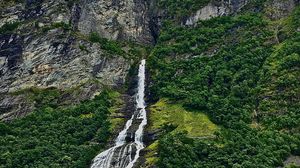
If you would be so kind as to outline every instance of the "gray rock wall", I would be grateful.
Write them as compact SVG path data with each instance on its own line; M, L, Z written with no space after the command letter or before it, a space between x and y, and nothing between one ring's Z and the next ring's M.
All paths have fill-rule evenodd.
M99 32L103 37L116 40L119 39L123 39L136 41L142 43L154 43L149 28L149 18L150 14L148 10L149 6L147 1L141 0L110 0L112 1L104 0L85 0L82 6L82 11L78 27L79 31L85 34L92 32Z
M197 21L202 20L206 20L214 17L223 16L238 12L239 11L250 1L248 0L214 0L202 8L200 9L191 16L185 20L184 24L187 25L192 25L196 23Z
M202 20L206 20L215 17L229 15L241 11L243 7L245 7L249 2L250 4L251 0L212 0L212 1L202 8L197 11L191 16L186 19L183 23L185 25L193 25L197 23L197 21ZM267 0L264 7L265 11L264 11L267 15L270 18L274 20L275 19L280 19L280 18L288 16L292 11L296 5L297 4L299 4L300 0Z
M17 96L10 94L28 88L45 88L54 87L63 90L69 89L73 87L80 86L90 80L98 80L101 84L114 87L124 85L127 74L134 60L129 59L122 55L114 54L108 54L105 50L101 49L101 44L97 43L91 43L86 39L90 32L97 32L103 37L115 40L127 40L147 44L153 43L153 39L148 24L149 20L146 2L141 0L112 1L96 0L84 0L73 3L62 0L26 0L25 4L19 4L9 5L0 9L0 27L9 22L20 22L20 26L16 31L0 34L0 119L11 119L25 115L33 109L32 103L26 103L24 96ZM90 98L96 90L88 87L83 91L87 92L86 96L72 97L73 101ZM53 27L53 23L64 23L69 26L72 31L66 30L62 27Z

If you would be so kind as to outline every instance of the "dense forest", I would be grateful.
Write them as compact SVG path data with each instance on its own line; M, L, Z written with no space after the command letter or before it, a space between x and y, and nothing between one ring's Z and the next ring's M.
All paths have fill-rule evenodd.
M299 130L300 116L299 91L300 85L299 75L300 61L300 34L297 28L299 28L300 8L296 8L289 17L275 21L269 19L261 12L245 11L235 16L226 16L214 18L206 21L199 21L195 27L184 27L169 19L164 23L157 45L149 57L150 67L153 83L150 91L156 95L155 99L168 98L174 103L183 103L185 108L194 111L200 111L206 113L221 129L215 133L215 138L201 139L191 138L184 133L169 133L160 137L158 146L159 156L158 166L163 168L220 167L259 167L263 168L283 166L283 161L291 155L300 155L300 134ZM251 3L258 8L262 6L262 2ZM186 6L178 4L178 9ZM277 24L279 29L273 30Z
M85 101L77 105L66 108L58 107L57 99L61 96L61 92L56 89L49 89L45 90L35 89L31 89L25 92L30 92L30 99L33 101L38 101L38 106L34 112L24 118L16 120L11 123L0 123L0 140L1 144L0 149L1 156L0 163L0 168L14 168L37 167L85 167L90 164L91 160L100 150L104 148L110 135L109 129L110 125L107 118L109 114L108 108L111 106L110 96L106 90L92 100Z

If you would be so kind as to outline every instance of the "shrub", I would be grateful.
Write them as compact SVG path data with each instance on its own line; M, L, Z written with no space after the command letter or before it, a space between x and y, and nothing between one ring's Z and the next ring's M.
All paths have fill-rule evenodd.
M9 23L5 23L0 29L0 34L4 34L11 33L17 29L19 27L20 23L21 22L7 22Z

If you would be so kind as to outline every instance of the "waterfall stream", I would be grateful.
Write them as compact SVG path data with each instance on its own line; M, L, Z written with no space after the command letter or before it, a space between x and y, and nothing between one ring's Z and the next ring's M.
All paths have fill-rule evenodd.
M143 138L142 140L144 128L147 124L147 119L145 107L146 107L144 98L145 94L145 67L146 61L142 60L139 66L138 79L138 85L136 97L136 106L135 111L131 117L126 123L125 127L119 134L115 141L115 145L112 147L101 153L94 158L91 168L132 168L138 159L140 155L140 150L144 149ZM132 128L135 132L133 134L128 131ZM138 123L138 127L134 129L134 123ZM126 139L130 139L129 141ZM130 135L130 137L127 136Z

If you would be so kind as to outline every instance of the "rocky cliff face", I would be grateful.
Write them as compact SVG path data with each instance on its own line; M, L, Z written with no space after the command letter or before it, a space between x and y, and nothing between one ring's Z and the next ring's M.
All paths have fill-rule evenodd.
M212 1L202 8L198 10L195 14L191 16L185 21L185 25L192 25L196 23L197 21L202 20L206 20L214 17L227 15L238 12L239 11L246 5L248 4L249 0L233 0L235 1L227 0L215 0L217 1Z
M152 43L153 41L149 27L149 14L147 1L139 0L128 0L124 1L116 0L109 1L105 0L88 0L83 3L81 10L81 16L79 20L78 27L79 31L85 34L95 31L100 32L104 37L115 40L122 39L131 40L144 43Z
M186 19L183 24L187 25L191 25L196 24L197 21L202 20L206 20L214 17L230 15L239 12L246 6L249 4L251 4L251 0L213 0L205 6L197 11L191 16ZM266 11L265 11L269 16L270 18L275 19L279 19L283 17L288 16L290 12L294 9L295 5L299 3L299 0L268 0L265 7Z
M91 32L97 32L101 38L106 38L114 40L133 41L145 44L149 44L153 42L149 25L149 15L146 2L129 0L124 1L84 0L80 1L64 0L27 0L22 3L17 3L9 1L0 4L0 26L3 29L0 35L0 110L0 119L12 119L16 117L25 115L33 109L32 103L26 103L26 96L18 95L18 96L11 94L24 89L36 87L39 88L46 88L53 87L64 90L78 86L86 83L90 80L98 80L102 85L119 86L124 84L127 73L134 60L128 57L127 52L125 54L111 53L104 50L101 43L93 43L88 40L88 37ZM84 89L85 92L96 92L92 89ZM130 50L126 45L124 51ZM93 94L88 94L85 96L90 96ZM90 97L82 97L85 99Z

